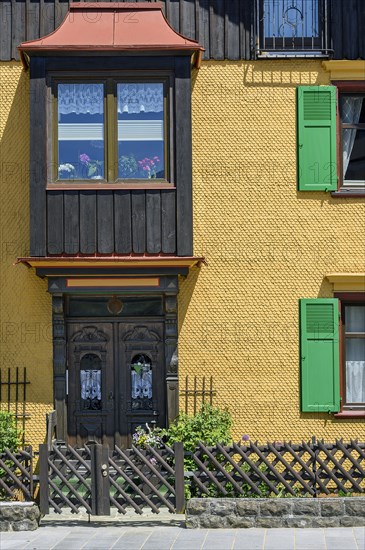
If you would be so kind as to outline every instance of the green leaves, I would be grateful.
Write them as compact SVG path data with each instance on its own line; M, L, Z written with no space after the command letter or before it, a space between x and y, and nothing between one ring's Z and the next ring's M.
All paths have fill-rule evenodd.
M227 409L216 408L208 404L203 404L199 412L193 416L186 415L185 413L180 413L179 417L176 419L166 432L166 444L171 445L175 442L183 442L185 450L194 451L198 443L202 442L207 445L214 445L218 442L226 445L232 442L231 428L233 423L231 415Z
M17 451L20 444L20 433L16 426L16 420L14 415L10 413L6 412L0 412L0 452L3 452L6 447L11 451Z

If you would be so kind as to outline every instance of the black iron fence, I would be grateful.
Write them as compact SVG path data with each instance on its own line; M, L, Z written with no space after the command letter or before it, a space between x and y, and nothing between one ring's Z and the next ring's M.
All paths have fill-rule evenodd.
M26 368L17 367L13 368L8 367L0 369L0 411L5 411L13 414L15 418L17 428L20 432L22 445L24 446L25 442L25 434L26 420L30 415L26 413L27 391L27 387L30 383L27 378Z
M195 414L205 402L213 406L213 400L216 395L216 390L213 389L213 376L207 377L203 375L200 379L196 376L192 377L186 376L185 378L183 387L180 391L180 395L183 399L185 414Z
M329 29L330 17L328 0L257 0L257 35L258 39L257 52L258 56L281 56L295 55L321 56L329 54Z

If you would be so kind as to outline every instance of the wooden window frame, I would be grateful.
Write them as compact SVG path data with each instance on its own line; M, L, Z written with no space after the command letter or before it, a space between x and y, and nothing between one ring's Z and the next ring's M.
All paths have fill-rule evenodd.
M365 305L365 292L338 292L333 295L339 300L340 324L340 336L339 340L340 352L340 383L341 405L341 411L334 416L340 418L342 417L347 418L365 418L365 403L358 405L351 405L346 403L346 331L344 311L346 306L353 305Z
M47 190L141 189L175 189L174 176L174 146L175 138L173 109L174 81L171 71L102 71L88 72L82 75L69 71L60 73L49 73L47 83L50 95L48 112L47 113L49 134L50 138L47 142ZM154 184L145 179L123 179L118 177L117 160L118 156L117 152L118 144L116 106L117 98L117 85L121 83L134 83L163 82L164 92L164 166L166 178L154 179ZM63 180L58 178L58 116L57 85L64 83L99 83L104 85L104 179L100 180L81 179L73 180Z
M330 194L335 197L338 196L342 197L346 196L357 197L365 197L365 186L351 187L351 185L345 185L343 177L343 155L342 134L343 126L340 113L340 94L345 93L365 93L365 81L332 81L331 84L337 87L337 162L338 184L338 190ZM363 129L365 130L365 124Z

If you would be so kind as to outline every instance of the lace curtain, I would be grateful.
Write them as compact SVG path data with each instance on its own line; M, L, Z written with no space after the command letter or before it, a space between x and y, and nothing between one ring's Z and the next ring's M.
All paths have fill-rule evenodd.
M125 113L156 112L163 112L163 83L131 83L129 84L118 84L118 113Z
M132 393L132 399L145 398L152 399L152 369L149 367L143 367L139 374L134 370L131 371Z
M101 369L97 370L80 370L81 395L82 400L96 400L101 401Z
M102 115L104 111L104 88L103 84L87 84L58 84L58 109L59 115L76 114L97 114ZM118 113L163 112L163 83L129 83L127 84L118 84L117 103L118 101Z
M359 122L362 107L363 97L356 97L346 96L342 98L342 123L355 124ZM346 180L346 174L355 140L357 130L348 128L343 130L343 169L344 177Z
M76 114L103 114L104 110L104 88L103 84L58 84L58 109L59 115Z

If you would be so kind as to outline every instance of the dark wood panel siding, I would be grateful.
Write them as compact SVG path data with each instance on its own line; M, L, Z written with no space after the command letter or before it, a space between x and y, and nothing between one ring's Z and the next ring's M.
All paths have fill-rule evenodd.
M176 207L177 247L177 254L181 256L193 254L192 198L192 136L191 113L191 93L190 60L188 57L177 57L175 61L175 128L178 144L175 149L177 193Z
M256 42L251 36L252 14L256 0L163 0L163 9L169 22L174 29L190 38L198 40L205 48L204 58L223 59L225 55L229 59L250 59L252 55L252 45ZM37 38L46 35L59 26L68 10L69 0L1 0L0 5L1 24L0 43L0 60L20 59L16 49L20 42ZM248 41L246 33L251 33ZM128 0L118 0L123 2Z
M113 254L148 253L152 254L167 253L174 254L176 250L176 190L120 190L74 191L66 190L64 191L47 191L47 253L51 255L56 254Z
M80 250L80 225L79 202L79 192L75 191L63 192L64 198L64 252L67 254L77 254Z
M129 191L120 190L122 191L114 191L114 204L115 236L115 252L118 254L128 254L132 252L132 233L131 210L131 195Z
M47 94L46 79L46 66L44 58L33 58L31 62L30 95L32 106L30 110L30 252L31 256L46 256L46 194L45 190L46 172L46 152L47 148L46 119Z
M335 59L350 59L365 58L365 41L364 37L365 21L365 4L364 0L331 0L330 36L332 37L332 47Z

